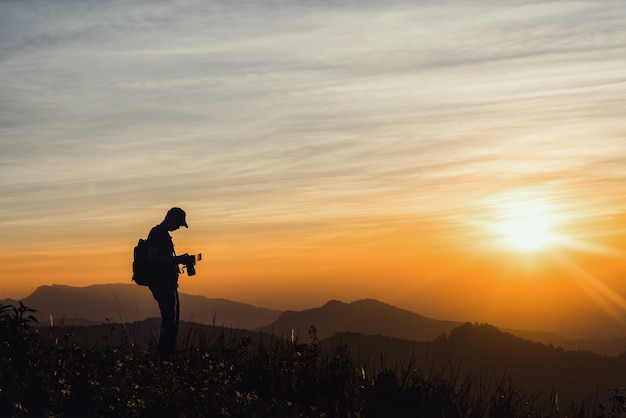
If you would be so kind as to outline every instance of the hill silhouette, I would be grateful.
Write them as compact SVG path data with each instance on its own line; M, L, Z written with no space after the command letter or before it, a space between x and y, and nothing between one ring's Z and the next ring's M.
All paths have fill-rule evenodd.
M575 401L593 402L606 397L613 390L623 388L626 381L626 363L625 359L584 351L570 351L526 340L486 324L474 324L466 323L452 329L448 335L442 336L430 342L418 342L383 336L369 336L353 333L340 333L323 341L325 347L345 345L361 358L362 363L376 369L398 365L406 370L412 367L422 370L426 374L443 375L447 369L459 378L471 376L502 385L508 381L513 382L523 392L540 394L542 402L549 402L556 392L562 405Z
M585 350L613 356L617 356L626 352L626 338L619 339L607 340L603 338L568 338L554 333L542 331L531 331L515 329L501 329L504 331L527 340L541 343L545 345L551 345L573 351Z
M462 324L461 322L432 319L373 299L365 299L349 303L333 300L320 307L299 311L286 311L273 323L261 329L266 332L285 336L290 335L292 329L301 338L307 334L311 326L315 326L320 340L342 333L353 333L367 335L377 335L412 341L432 341L440 335L449 333L452 329ZM548 332L510 329L502 330L527 340L555 346L570 350L590 350L598 353L616 356L626 352L626 341L605 341L601 339L572 339Z
M159 316L158 306L147 287L130 284L106 284L80 287L62 285L40 286L31 295L21 300L25 305L37 310L35 315L42 325L48 324L51 314L56 325L80 325L99 324L106 321L113 322L132 322ZM246 329L256 329L277 319L281 312L246 304L220 299L213 299L202 296L189 295L180 293L181 319L207 324ZM5 303L13 302L8 299Z
M373 335L382 335L417 341L429 341L459 325L460 322L436 320L372 299L364 299L349 304L334 300L327 303L321 307L298 312L288 311L282 313L278 319L267 327L261 328L266 332L271 332L278 335L290 335L292 329L299 335L306 335L311 325L315 326L320 339L326 338L341 332L350 332Z
M624 387L626 372L626 361L622 358L607 356L585 351L570 351L525 340L486 324L475 324L465 323L451 329L449 333L440 335L432 341L416 341L380 335L367 335L351 332L342 332L320 340L321 348L330 354L340 347L346 347L352 355L358 357L358 363L375 375L378 371L395 369L401 374L416 370L430 378L445 378L460 383L469 378L487 387L514 385L519 393L538 396L539 405L552 403L556 393L562 406L572 402L592 404L608 396L612 390ZM150 319L126 324L111 323L85 326L67 326L55 328L40 335L44 338L65 339L89 347L116 345L131 342L139 347L155 344L158 337L159 318ZM266 346L271 346L270 340L278 338L261 332L212 326L182 321L180 331L178 349L183 352L190 346L212 345L207 342L225 338L227 346L229 341L265 342ZM300 345L311 343L311 337L301 338Z
M261 330L279 336L290 336L292 328L301 340L306 340L310 326L315 326L320 339L331 337L338 333L357 333L365 335L378 335L413 341L431 341L443 334L448 333L462 322L436 320L372 299L366 299L349 303L333 300L320 307L299 311L282 312L223 299L213 299L202 296L181 294L181 320L249 330ZM56 325L93 325L105 322L129 323L159 316L157 305L147 288L131 284L107 284L82 287L60 285L42 286L21 302L37 310L36 315L42 326L48 325L51 314ZM548 332L507 329L502 330L527 340L572 350L588 350L613 356L617 356L626 352L626 339L610 341L599 339L572 339ZM17 301L7 299L1 302L17 305Z
M183 321L179 343L184 347L187 341L224 335L228 338L243 337L249 340L283 337L287 342L293 328L297 332L299 344L311 342L307 332L311 326L315 326L317 336L325 348L345 346L370 370L399 367L401 371L419 370L426 374L445 376L446 370L453 372L450 378L464 379L469 376L491 384L505 385L512 382L524 392L541 394L543 402L550 402L555 391L562 403L571 401L592 403L607 396L611 391L626 386L626 355L611 356L580 350L574 351L530 341L490 325L435 320L371 299L349 303L331 301L320 307L299 312L290 311L282 313L235 302L196 296L182 295L181 299L188 309L186 315L196 322ZM160 321L153 315L138 321L128 320L132 313L141 314L143 309L157 309L147 289L134 285L100 285L77 288L66 286L43 286L21 302L35 309L44 326L50 313L56 318L55 327L39 333L45 338L52 337L60 341L72 334L76 342L90 345L122 344L127 335L133 344L145 345L155 341ZM58 318L97 322L90 326L74 326Z

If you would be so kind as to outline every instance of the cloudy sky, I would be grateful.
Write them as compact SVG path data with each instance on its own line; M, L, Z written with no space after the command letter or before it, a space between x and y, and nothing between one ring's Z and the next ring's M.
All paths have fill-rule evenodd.
M128 281L132 246L175 205L187 210L190 229L172 233L179 252L204 252L197 279L181 279L181 291L243 301L279 309L311 308L331 299L375 298L431 316L519 326L564 326L592 311L623 324L626 270L626 8L622 1L291 1L24 1L0 1L0 297L25 297L41 284L60 283L74 285ZM527 232L544 220L551 234L546 245L516 246L506 227L522 212ZM555 322L545 325L546 312Z

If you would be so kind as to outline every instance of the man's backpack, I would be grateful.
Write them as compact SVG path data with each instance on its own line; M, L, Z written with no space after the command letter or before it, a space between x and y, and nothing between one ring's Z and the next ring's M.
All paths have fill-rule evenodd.
M152 278L151 266L149 260L149 246L147 240L142 239L140 238L134 249L134 257L132 265L133 274L132 279L137 285L149 286Z

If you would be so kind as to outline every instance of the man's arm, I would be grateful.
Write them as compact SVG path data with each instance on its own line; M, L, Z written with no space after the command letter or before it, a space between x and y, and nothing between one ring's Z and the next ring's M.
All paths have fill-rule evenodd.
M167 255L160 254L158 247L149 247L148 252L148 261L156 263L169 263L171 262L177 264L184 264L184 260L185 256L177 256Z

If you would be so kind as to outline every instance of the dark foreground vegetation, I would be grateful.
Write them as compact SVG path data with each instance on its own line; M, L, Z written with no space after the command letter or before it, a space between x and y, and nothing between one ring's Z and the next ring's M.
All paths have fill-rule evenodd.
M314 327L310 331L307 343L264 336L252 338L218 328L211 333L190 327L181 335L178 356L170 362L160 362L154 354L154 343L141 347L134 344L130 335L100 346L78 343L71 335L48 332L38 328L31 309L0 304L0 417L70 417L79 416L106 417L454 417L624 417L624 397L617 391L601 402L562 406L554 396L549 402L538 402L539 397L522 394L511 380L505 377L461 376L454 364L435 375L412 362L391 367L380 366L376 369L359 359L344 345L322 348Z

